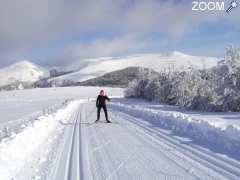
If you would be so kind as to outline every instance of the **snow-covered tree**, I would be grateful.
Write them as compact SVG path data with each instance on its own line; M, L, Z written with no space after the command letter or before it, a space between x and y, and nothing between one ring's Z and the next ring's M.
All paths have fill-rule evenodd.
M158 76L152 77L151 73L147 73L143 70L139 72L142 72L138 79L131 83L125 94L128 97L144 98L148 100L168 104L172 104L198 110L211 111L240 111L240 49L232 47L226 48L226 54L223 60L218 63L218 65L210 69L205 68L200 70L193 67L191 67L187 70L181 71L182 72L177 71L172 68L163 70Z

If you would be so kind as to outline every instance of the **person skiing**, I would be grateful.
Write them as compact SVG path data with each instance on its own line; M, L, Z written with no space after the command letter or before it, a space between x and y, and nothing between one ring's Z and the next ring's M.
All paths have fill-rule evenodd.
M97 113L97 120L94 122L98 122L100 118L100 112L102 108L103 108L105 115L105 116L107 123L111 123L112 122L108 120L108 115L107 111L106 100L109 101L110 101L109 97L104 94L104 90L101 90L98 96L96 101Z

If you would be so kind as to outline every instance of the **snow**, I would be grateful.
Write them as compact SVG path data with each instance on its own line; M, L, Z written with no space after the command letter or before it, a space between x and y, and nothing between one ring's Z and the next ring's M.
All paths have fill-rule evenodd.
M189 55L179 52L175 51L170 53L154 54L142 54L123 57L104 57L92 59L82 59L74 62L63 67L54 67L60 71L75 71L71 73L51 79L50 80L54 79L58 81L66 80L77 81L82 81L93 78L98 77L106 73L122 69L133 66L144 67L153 69L156 71L160 71L166 69L170 67L181 68L187 68L191 66L198 68L211 67L217 64L217 58L211 57L201 57ZM19 82L30 83L36 82L40 79L45 77L49 77L49 68L45 68L35 64L26 60L24 60L16 63L7 67L0 69L0 86L4 86Z
M30 62L26 60L24 60L16 63L7 67L0 69L0 86L3 86L18 82L34 82L40 79L40 78L49 76L48 70L42 67Z
M172 109L175 107L168 106L152 105L152 106L142 100L139 106L139 100L128 101L130 100L121 101L117 100L113 104L112 102L111 107L119 111L126 112L131 115L135 117L139 117L143 118L155 126L157 126L166 129L170 129L174 134L179 135L190 138L195 141L199 144L206 146L211 149L214 149L218 151L223 152L233 157L240 157L240 120L236 120L240 114L238 113L232 114L234 113L224 113L224 116L229 118L229 120L232 115L232 120L230 123L227 119L223 120L223 113L209 113L205 115L200 112L182 111L178 109ZM215 116L215 118L209 118L210 115ZM200 115L196 115L199 113Z
M5 122L15 121L19 119L23 119L35 114L42 113L42 110L45 108L59 104L60 104L67 99L93 98L99 93L100 89L104 89L106 94L110 96L115 96L122 95L124 89L118 88L113 88L91 87L60 87L56 88L45 88L20 90L10 91L4 91L0 92L0 112L1 116L0 121L0 127L2 123L7 123Z
M111 124L104 123L105 118L102 112L99 123L93 123L96 119L95 99L101 87L69 87L65 88L53 88L24 90L20 91L0 92L0 113L5 115L5 121L1 120L0 124L4 125L8 122L17 123L17 119L56 104L60 104L55 111L46 114L40 113L31 121L25 121L19 124L19 131L10 131L8 136L0 140L0 180L13 180L40 179L49 180L90 179L94 180L111 179L117 180L122 179L179 179L183 180L202 179L237 179L240 175L240 148L238 124L238 114L227 113L221 114L200 114L196 112L184 111L173 106L167 106L140 100L135 100L122 98L123 89L115 88L104 88L107 95L111 96L111 100L108 105ZM232 121L228 123L224 117L230 117ZM13 114L9 120L5 114ZM31 110L27 110L31 105L35 106ZM214 117L208 122L208 116ZM213 125L214 121L222 125ZM61 104L67 99L67 103ZM16 102L19 106L13 106Z
M149 109L153 111L164 111L169 112L176 115L177 113L183 114L194 119L198 119L199 120L208 122L208 123L217 128L224 130L229 126L233 126L238 129L240 129L240 112L211 112L193 111L178 107L179 106L174 106L170 105L160 104L156 102L150 102L146 100L141 99L129 98L125 98L121 99L118 99L117 101L126 105L135 105L133 106L139 109Z
M166 71L161 73L157 76L151 73L142 73L140 77L131 82L125 93L125 97L130 97L143 98L148 100L171 105L177 105L181 107L196 110L222 112L240 112L240 107L239 103L240 97L240 70L239 72L240 64L240 49L232 47L226 49L225 57L215 66L209 69L204 69L204 70L192 68L188 70L181 69L180 71L172 70Z
M16 179L20 180L21 179L25 180L26 179L31 178L31 173L33 173L30 168L26 171L22 172L25 167L26 166L30 167L29 163L33 163L34 161L39 160L38 165L46 161L46 157L44 157L44 152L39 151L42 149L48 150L53 142L49 137L54 137L54 135L61 132L63 128L60 125L59 121L62 119L67 120L75 108L79 103L78 101L73 101L66 109L60 110L56 113L52 115L39 117L39 120L34 122L31 126L29 126L22 132L17 135L12 135L11 139L4 141L0 144L0 174L2 180L6 179ZM36 168L36 164L32 164L32 168ZM37 179L37 176L42 177L38 175L34 175Z
M122 69L133 66L151 68L158 72L167 68L171 67L180 68L187 67L191 66L199 68L207 67L211 67L217 64L217 58L211 57L201 57L184 54L176 51L171 53L161 54L145 54L130 56L114 58L115 57L108 57L96 59L80 60L69 65L66 69L70 70L71 68L78 71L59 77L55 78L58 80L63 80L82 81L100 76L106 73Z
M203 153L196 147L190 149L185 147L183 140L178 140L169 135L163 135L170 139L165 139L156 135L165 134L161 132L150 133L147 129L136 124L141 122L140 118L135 123L133 117L119 111L112 110L112 103L111 105L110 116L113 122L112 124L102 123L104 119L102 116L100 123L91 123L95 120L94 105L95 102L87 101L80 105L78 110L73 116L71 122L73 123L66 124L66 133L64 137L61 149L57 159L54 163L56 164L51 175L48 179L54 180L63 179L93 179L95 180L108 179L182 179L236 179L236 174L239 174L239 169L230 164L218 159L217 155L213 156L213 153ZM192 151L199 153L196 155ZM234 162L229 159L225 158L231 162ZM150 126L145 125L146 128Z
M109 124L101 123L104 119L104 117L101 118L101 122L96 124L92 124L96 117L94 109L95 102L88 101L81 104L78 111L73 116L72 123L66 124L66 134L64 137L63 148L58 157L54 171L48 179L67 179L92 179L96 180L105 179L195 179L238 179L240 168L239 163L227 157L224 157L214 154L214 152L206 151L191 143L191 141L171 135L171 131L167 132L162 129L156 129L151 122L151 118L146 116L139 119L134 117L142 114L138 112L132 114L128 112L124 112L117 108L119 100L124 102L124 99L114 99L110 106L110 117L114 124ZM146 110L138 109L143 115ZM130 109L125 103L122 107Z

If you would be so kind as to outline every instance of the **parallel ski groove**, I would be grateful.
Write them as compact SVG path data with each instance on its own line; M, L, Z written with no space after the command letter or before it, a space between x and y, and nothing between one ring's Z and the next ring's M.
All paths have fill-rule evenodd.
M72 168L73 154L74 150L75 138L76 128L78 119L78 115L79 111L77 111L75 116L74 123L73 132L71 138L72 136L71 140L70 149L68 153L68 157L66 165L66 169L65 174L66 172L65 176L65 180L71 180L72 176Z
M224 157L220 159L215 159L219 156L211 156L211 152L192 145L181 144L181 140L168 134L162 130L144 123L143 121L139 120L130 114L123 111L110 111L110 116L119 125L92 124L95 119L92 108L95 104L83 103L72 113L71 120L72 123L68 123L65 139L64 148L61 158L64 164L60 164L58 169L59 175L55 180L65 179L66 180L95 180L110 179L114 180L123 179L149 179L174 179L182 180L199 179L210 180L214 179L218 180L229 179L236 180L240 174L238 162L231 164L231 160L224 162ZM165 165L166 162L167 166L162 169L159 165Z
M205 157L196 157L197 153L185 146L181 145L180 144L181 148L177 147L179 146L179 144L175 144L173 140L170 139L174 137L166 137L167 135L158 130L153 127L149 128L145 126L139 121L135 120L135 118L130 115L127 114L127 115L132 118L128 118L127 120L148 131L152 133L148 134L151 136L153 134L154 134L163 139L174 146L174 148L180 150L180 152L190 157L199 162L200 159L198 158L202 158L201 161L201 163L210 168L213 169L220 174L221 174L227 178L236 179L240 176L239 172L234 171L233 169L229 169L229 167L225 167L227 166L223 164L219 164L219 162L214 161L206 161L210 159L204 154L202 152L201 155L202 156L204 155ZM191 152L186 154L186 150L190 152ZM191 155L192 152L194 155ZM228 170L228 171L226 170L227 168ZM235 167L234 168L235 170Z
M80 173L81 175L80 168L80 162L81 164L80 159L81 161L80 156L80 134L79 136L80 132L80 128L79 130L80 126L80 122L79 117L80 119L81 114L80 110L78 110L78 114L77 119L78 119L77 123L78 121L77 126L78 126L76 136L78 138L75 138L76 144L76 150L77 162L75 163L76 165L76 173L77 177L75 177L76 180L80 180Z
M207 150L197 146L191 145L193 144L189 144L187 145L194 149L200 152L201 152L207 156L209 156L212 160L212 158L221 163L221 161L224 161L226 165L227 163L229 167L230 165L233 169L240 170L240 162L235 160L236 159L231 159L225 158L214 153L212 153L208 151ZM178 141L179 140L173 137L170 137L173 139ZM154 129L158 131L158 129L154 128Z
M183 162L179 162L174 159L171 158L167 155L160 149L156 149L162 152L162 156L163 154L166 158L167 159L173 163L174 164L181 168L181 169L187 173L189 173L185 167L181 164ZM174 175L173 175L166 173L162 173L160 174L165 174L165 179L168 178L174 177L175 178L179 180L186 180L185 178ZM200 179L202 178L200 178L196 175L194 174L190 174L197 179L201 180ZM134 135L139 138L139 134L138 136L134 131L133 134ZM126 127L122 125L121 125L124 129ZM215 178L211 178L216 180L218 179ZM129 130L128 127L127 130ZM140 139L142 139L141 137Z
M81 126L82 122L82 114L80 111L79 123L80 121L79 126L79 174L80 172L79 180L84 180L84 169L83 166L84 168L83 157L82 140L82 130Z

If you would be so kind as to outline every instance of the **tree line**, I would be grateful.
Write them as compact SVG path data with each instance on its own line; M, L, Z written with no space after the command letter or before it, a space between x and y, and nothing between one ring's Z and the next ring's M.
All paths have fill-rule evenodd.
M158 76L152 76L150 71L149 73L143 72L138 78L131 82L125 92L125 97L143 98L148 100L170 105L176 105L194 110L211 111L220 111L225 112L229 111L236 112L240 112L240 48L236 48L232 46L227 48L224 58L218 62L218 64L212 68L198 69L191 67L189 69L180 71L172 68L160 72Z

